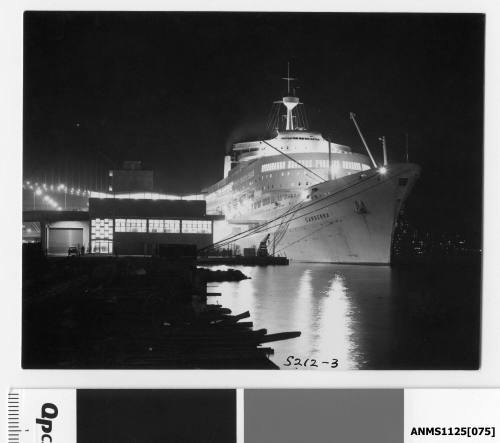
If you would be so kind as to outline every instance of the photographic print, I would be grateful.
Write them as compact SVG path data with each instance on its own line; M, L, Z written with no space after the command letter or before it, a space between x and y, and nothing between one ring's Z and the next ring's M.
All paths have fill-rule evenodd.
M364 13L106 12L27 11L24 15L23 138L23 284L22 365L24 369L270 369L326 371L376 369L479 369L480 360L483 170L484 14Z

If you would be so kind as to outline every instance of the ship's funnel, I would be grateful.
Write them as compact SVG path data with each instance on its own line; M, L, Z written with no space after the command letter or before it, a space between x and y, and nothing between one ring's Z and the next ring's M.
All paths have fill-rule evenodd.
M292 112L295 107L299 104L299 97L288 96L287 97L283 97L283 103L287 109L286 130L292 130L294 129L293 120L293 114Z

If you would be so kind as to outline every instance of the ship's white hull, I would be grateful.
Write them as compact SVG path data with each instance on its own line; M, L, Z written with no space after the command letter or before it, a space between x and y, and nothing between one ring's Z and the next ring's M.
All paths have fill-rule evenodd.
M385 175L375 169L314 185L309 190L311 196L302 202L287 208L276 209L259 214L257 219L267 221L249 235L235 241L241 248L256 247L267 233L272 233L268 246L269 252L286 256L292 260L313 262L389 264L391 259L391 245L396 219L403 204L420 172L420 168L415 164L402 163L388 166ZM229 220L229 226L239 226L242 232L252 226L243 224L237 220ZM218 242L226 235L213 239Z

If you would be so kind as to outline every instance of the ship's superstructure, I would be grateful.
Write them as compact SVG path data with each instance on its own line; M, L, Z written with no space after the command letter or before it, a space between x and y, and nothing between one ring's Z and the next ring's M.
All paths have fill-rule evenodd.
M419 174L419 166L409 163L377 165L364 140L368 155L353 152L349 147L325 139L320 133L311 131L304 127L304 118L300 122L299 99L290 93L291 76L287 75L288 93L279 103L285 107L284 129L277 128L275 138L234 144L231 156L224 159L224 178L206 189L207 212L225 216L225 222L214 228L214 240L220 245L236 244L241 248L256 247L265 235L270 233L270 252L300 261L351 263L389 263L392 237L395 221L402 205Z

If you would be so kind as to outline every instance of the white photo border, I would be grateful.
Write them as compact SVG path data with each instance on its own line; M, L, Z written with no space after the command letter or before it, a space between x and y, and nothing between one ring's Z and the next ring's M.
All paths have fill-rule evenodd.
M400 371L313 371L197 370L22 370L21 365L21 206L22 160L22 102L23 10L93 10L160 11L165 10L202 11L304 11L304 3L297 1L280 2L267 0L235 2L225 1L197 1L167 2L147 0L137 1L124 0L118 1L91 0L81 1L42 0L34 1L4 2L0 8L0 42L3 59L0 71L2 91L1 114L2 161L0 165L0 176L4 210L1 219L4 236L0 268L2 287L0 318L2 337L2 382L5 392L9 387L38 388L196 388L338 388L489 387L500 386L500 230L499 226L500 176L495 169L500 163L500 142L498 121L500 113L500 7L493 1L350 1L307 1L307 11L344 12L465 12L486 14L486 59L484 184L483 281L481 354L481 369L471 371L424 371L420 370Z

